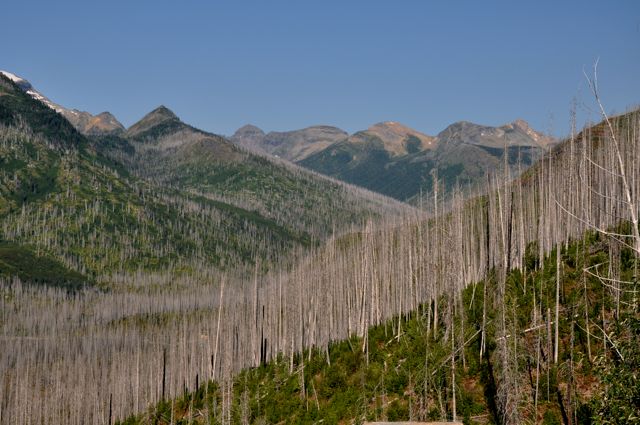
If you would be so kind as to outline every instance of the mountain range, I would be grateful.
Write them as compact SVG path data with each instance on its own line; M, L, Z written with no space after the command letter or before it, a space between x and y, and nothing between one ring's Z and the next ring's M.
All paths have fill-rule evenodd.
M230 139L188 125L166 106L159 106L126 129L108 111L95 116L56 104L24 79L4 71L0 76L0 123L2 131L21 143L5 145L2 150L0 192L0 215L4 221L0 238L30 252L46 253L77 272L95 275L139 268L193 267L203 262L222 268L239 268L321 242L335 233L345 232L370 218L398 216L416 212L401 200L417 203L419 196L432 190L435 175L443 188L450 191L456 183L473 184L507 163L515 174L523 170L554 142L519 120L497 128L464 122L454 124L432 137L394 121L383 122L352 134L332 126L315 126L288 132L264 132L255 126L243 126ZM62 225L70 220L85 224L78 226ZM61 230L52 233L49 229L55 222Z
M635 287L640 246L636 216L640 186L640 111L614 117L575 135L511 181L491 178L484 194L471 199L434 197L433 217L404 202L345 183L317 171L419 204L421 192L483 180L506 166L516 175L555 143L520 120L495 128L459 121L432 137L395 122L383 122L351 135L334 127L322 126L272 134L246 125L230 139L191 126L165 106L156 107L127 129L114 123L90 127L66 117L70 110L52 102L22 78L3 72L0 76L0 325L3 347L0 359L0 403L4 423L79 423L338 423L386 420L462 420L471 423L591 423L593 419L613 417L624 423L638 417L639 320Z
M237 130L230 140L236 144L251 150L281 157L318 172L404 201L417 202L420 194L433 192L434 170L446 191L451 191L458 183L461 187L472 186L484 182L486 174L504 168L503 164L508 164L511 174L515 176L530 165L555 143L555 139L534 130L523 120L517 120L499 127L485 126L463 121L452 124L436 136L430 136L393 121L382 122L351 135L335 127L315 126L295 131L266 133L254 126L248 125Z
M158 107L126 130L82 133L78 124L66 119L66 111L35 90L25 79L3 73L0 77L0 131L5 142L0 148L0 216L3 223L0 239L53 256L75 270L92 275L146 268L191 267L203 262L223 268L237 268L264 259L271 259L310 245L370 218L390 214L403 214L409 207L394 200L313 173L287 162L254 154L236 146L223 137L200 130L183 122L165 106Z
M237 130L229 139L199 130L182 123L169 109L161 106L127 129L108 111L95 115L88 112L67 108L51 101L24 79L9 72L0 71L26 93L66 118L78 132L86 136L104 139L100 150L115 156L118 160L131 163L131 159L122 152L145 152L146 162L145 171L157 177L164 172L157 167L181 162L183 172L190 156L202 154L202 147L206 145L206 154L235 160L236 165L245 154L232 148L229 142L248 151L286 160L330 177L406 202L418 204L423 194L433 193L435 176L445 193L450 193L456 185L465 188L483 184L488 173L504 169L506 163L512 176L519 175L557 141L533 129L523 119L497 127L485 126L464 121L456 122L435 136L430 136L394 121L382 122L352 134L333 126L321 125L290 131L266 133L258 127L247 125ZM191 179L191 189L196 190L207 184L205 175L200 182L195 177ZM152 143L141 143L153 139Z

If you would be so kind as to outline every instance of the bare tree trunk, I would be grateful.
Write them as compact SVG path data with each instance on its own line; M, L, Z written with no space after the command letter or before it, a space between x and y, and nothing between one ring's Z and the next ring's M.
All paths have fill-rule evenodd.
M451 374L452 380L451 384L452 390L452 413L454 423L457 419L456 396L456 364L455 359L456 355L455 338L454 310L454 306L453 293L449 303L450 307L451 333Z
M218 307L218 314L216 330L216 337L215 339L212 369L212 379L214 380L216 379L217 363L217 358L219 347L219 340L221 320L223 305L224 297L224 293L225 279L223 278L221 283L219 300Z
M584 292L584 308L585 322L585 326L587 341L587 351L588 359L591 364L592 358L590 338L589 312L589 305L587 287L586 278L586 274L583 270L582 276L582 280ZM586 247L586 241L583 245L583 258L586 258L588 254L588 250Z
M561 257L560 253L561 247L559 243L556 247L556 284L555 307L555 319L554 352L554 363L557 364L558 363L559 341L559 315L560 293L560 263Z

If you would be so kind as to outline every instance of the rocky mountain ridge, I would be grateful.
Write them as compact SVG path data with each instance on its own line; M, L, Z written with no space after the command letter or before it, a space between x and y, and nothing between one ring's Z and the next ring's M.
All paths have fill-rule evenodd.
M403 201L415 201L418 194L430 192L433 186L433 171L437 169L446 191L458 184L464 186L478 184L487 172L493 172L504 166L504 153L508 155L507 162L513 175L525 169L546 150L556 143L555 139L531 128L526 121L520 119L495 127L460 121L452 124L435 136L427 135L395 121L382 122L350 135L336 127L318 126L287 132L276 132L266 133L257 127L248 125L238 130L229 140L248 149L281 157L323 174L376 191Z
M124 126L110 113L106 111L95 115L85 111L67 108L52 101L36 89L29 81L10 72L0 70L0 73L15 83L22 90L36 100L40 101L63 116L81 133L85 135L97 135L118 134L124 132Z

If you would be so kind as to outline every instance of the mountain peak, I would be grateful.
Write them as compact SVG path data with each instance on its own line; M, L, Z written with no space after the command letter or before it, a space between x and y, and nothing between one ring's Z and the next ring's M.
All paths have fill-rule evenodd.
M0 70L0 74L4 75L6 77L17 85L23 90L25 91L32 88L31 84L26 80L10 72L2 70Z
M459 121L450 125L438 135L439 144L443 145L458 145L463 143L481 146L499 148L503 148L506 144L510 146L527 146L544 148L555 142L552 138L546 136L532 129L527 122L521 119L518 119L510 123L498 127L494 127L472 123L467 121Z
M247 124L237 129L232 138L245 137L257 137L266 135L264 131L258 127L250 124Z
M59 113L80 132L85 135L100 135L117 133L122 132L124 128L113 115L107 112L94 116L88 112L75 109L70 109L53 102L33 87L31 83L25 79L7 71L0 71L0 73L9 79L23 91L34 99L41 102L51 109Z
M528 122L522 119L515 119L511 124L515 127L522 128L520 129L526 130L530 129Z
M99 135L121 133L125 130L122 124L118 121L114 115L107 111L106 111L90 118L84 126L82 132L91 135Z
M127 129L127 134L130 136L136 136L158 125L173 121L180 122L179 118L169 109L165 105L161 105L156 108L147 114L140 120Z
M29 95L36 100L40 101L50 108L61 113L66 109L52 102L33 87L31 83L25 79L7 71L0 70L0 73L9 79L18 86L21 90Z
M485 126L468 121L464 120L462 120L454 122L446 127L443 131L444 132L449 131L453 131L471 128L478 128L485 127Z
M521 132L529 137L539 146L543 148L546 148L558 142L557 140L533 129L529 125L525 120L517 119L511 123L506 125L505 127L510 127Z
M434 138L395 121L385 121L373 125L366 130L366 133L371 134L381 139L384 144L386 150L397 155L407 154L410 149L410 151L429 149L435 147ZM408 150L407 143L412 144Z
M164 105L160 105L145 116L145 118L150 117L160 117L166 119L179 119L175 113L165 106Z
M369 130L377 128L401 129L405 129L409 128L400 123L396 121L381 121L383 122L376 123L369 127Z
M100 113L95 116L98 117L105 119L116 119L114 115L107 111L104 111Z

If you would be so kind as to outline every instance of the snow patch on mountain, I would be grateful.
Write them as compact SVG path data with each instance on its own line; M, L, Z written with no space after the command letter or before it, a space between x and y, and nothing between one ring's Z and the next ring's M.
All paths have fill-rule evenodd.
M0 74L1 73L14 82L17 83L25 81L27 81L19 77L12 73L6 71L0 70Z
M65 109L52 102L33 87L30 82L8 71L0 70L0 74L1 73L19 86L24 92L28 94L33 98L43 103L50 108L58 112L62 113Z

